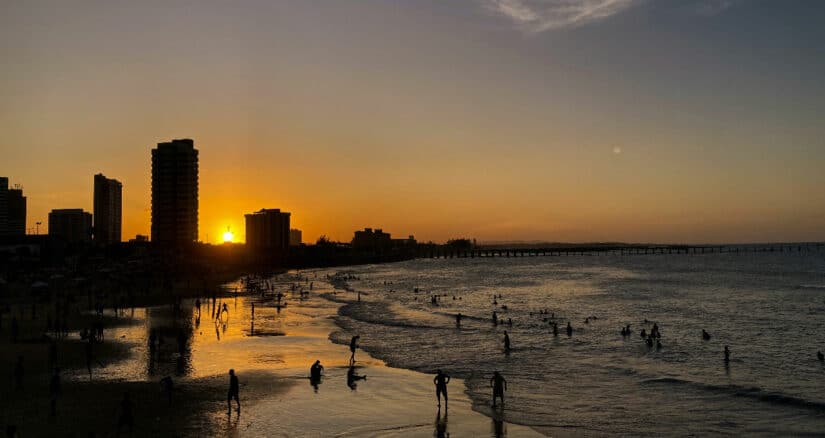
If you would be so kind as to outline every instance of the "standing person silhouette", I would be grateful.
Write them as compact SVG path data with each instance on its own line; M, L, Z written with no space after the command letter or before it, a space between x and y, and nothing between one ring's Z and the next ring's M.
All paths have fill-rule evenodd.
M129 433L131 437L133 429L134 422L132 410L133 410L133 404L129 397L129 392L124 393L124 397L120 403L120 415L118 419L117 428L117 436L119 436L121 430L124 426L128 427Z
M492 406L496 408L496 398L500 398L502 406L504 403L504 393L507 389L507 385L506 381L501 374L496 370L490 380L490 384L493 389L493 401Z
M360 338L360 335L356 335L351 338L350 347L351 355L349 363L350 365L354 365L355 363L355 353L358 346L357 343Z
M320 360L316 360L314 364L311 366L310 371L310 379L316 381L320 381L324 367L320 364Z
M18 391L22 391L23 389L24 371L23 356L19 355L16 363L14 371L15 389Z
M441 405L441 396L443 393L446 408L448 404L448 398L447 385L450 381L450 376L442 372L439 368L436 375L433 380L436 387L436 392L438 403L439 409Z
M240 414L239 389L239 382L237 377L235 374L234 369L230 369L229 372L230 378L230 382L227 400L228 411L228 415L232 414L231 413L231 402L233 398L236 402L237 406L236 411Z
M505 353L509 353L511 351L510 338L508 333L505 329L504 334L504 341L503 339Z

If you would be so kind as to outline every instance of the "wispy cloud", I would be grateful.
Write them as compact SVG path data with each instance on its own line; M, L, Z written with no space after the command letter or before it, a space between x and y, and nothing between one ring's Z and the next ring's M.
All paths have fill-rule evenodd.
M606 19L642 2L644 0L483 0L483 4L488 10L511 19L519 28L530 33L538 33L543 31L577 27Z
M513 21L517 27L528 33L539 33L544 31L578 27L604 20L642 3L664 2L666 0L480 0L486 9L497 15L505 17ZM674 4L679 4L688 8L699 15L715 16L747 1L745 0L674 0Z
M696 12L701 15L713 16L719 14L732 7L743 2L743 0L703 0L696 5Z

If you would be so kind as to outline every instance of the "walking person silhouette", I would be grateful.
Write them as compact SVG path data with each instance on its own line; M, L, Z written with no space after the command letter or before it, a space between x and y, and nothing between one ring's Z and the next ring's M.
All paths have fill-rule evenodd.
M360 335L356 335L351 338L350 346L351 356L349 361L349 365L351 366L355 364L355 353L358 346L357 343L360 338Z
M231 402L233 398L236 402L237 406L236 411L240 414L239 389L239 382L237 377L235 374L234 369L229 369L230 380L230 384L227 399L228 415L231 415Z
M441 399L442 393L444 397L445 409L448 405L448 398L447 385L450 381L450 376L442 372L439 368L436 375L433 380L436 387L436 394L438 402L439 409L441 405Z
M490 384L493 389L493 401L492 406L496 408L496 399L499 398L501 399L501 404L504 405L504 393L507 389L507 385L506 381L501 374L497 371L495 371L494 374L490 380Z

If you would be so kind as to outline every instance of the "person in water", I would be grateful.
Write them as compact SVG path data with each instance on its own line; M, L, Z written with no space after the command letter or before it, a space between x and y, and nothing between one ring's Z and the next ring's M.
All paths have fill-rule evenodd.
M498 319L497 312L495 311L493 311L492 315L492 319L493 325L498 325Z
M730 361L730 351L728 346L726 345L724 348L724 360L725 364L728 364Z
M438 402L439 409L441 405L441 399L442 393L444 397L445 407L448 403L448 398L447 385L450 381L450 376L442 372L439 368L436 375L433 380L436 387L436 394Z
M821 362L825 361L825 355L820 351L817 352L817 357L820 362Z
M230 382L227 399L228 414L231 414L231 401L234 399L237 405L236 411L240 414L239 389L239 380L235 374L234 369L229 369Z
M324 367L320 364L320 360L316 360L314 364L311 366L310 371L310 379L313 380L320 380Z
M504 393L507 389L507 385L506 381L501 374L497 371L495 371L490 381L490 384L493 389L493 401L492 406L496 408L496 399L500 398L502 405L504 402Z
M557 337L559 335L558 324L554 322L553 325L553 335Z
M706 341L710 340L711 339L711 335L703 329L702 330L702 339Z
M568 320L567 329L566 327L567 336L572 336L572 334L573 330L570 322Z
M460 313L456 314L456 327L459 327L460 329L461 324L462 314L459 312Z
M504 349L506 353L509 353L511 349L510 340L510 338L508 333L505 329L504 334L504 341L503 339L504 345Z

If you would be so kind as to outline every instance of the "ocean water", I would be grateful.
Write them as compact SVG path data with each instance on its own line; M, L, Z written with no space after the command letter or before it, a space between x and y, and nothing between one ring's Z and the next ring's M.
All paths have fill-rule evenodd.
M336 321L341 330L330 335L335 342L348 342L351 335L360 334L363 348L389 365L430 373L439 368L463 379L476 411L491 415L489 377L499 369L508 381L505 409L499 412L507 421L530 426L544 433L563 436L732 434L769 435L825 435L825 365L816 358L817 350L825 350L825 253L821 252L744 254L596 256L471 259L424 259L392 264L360 266L339 271L355 277L342 284L362 293L360 303L352 291L327 297L347 303L339 309ZM660 327L662 349L648 348L638 333L643 328L650 330L654 321ZM561 332L555 337L547 320L552 316L539 313L544 309L553 314ZM510 332L512 353L503 352L503 330ZM494 309L503 320L512 319L512 325L491 323ZM730 346L731 360L727 367L723 360L723 346ZM630 323L633 335L622 338L620 329ZM465 315L460 328L456 327L454 314ZM575 330L569 338L564 329L569 320ZM701 339L702 328L713 336L708 342ZM431 303L431 295L441 295L437 306Z

